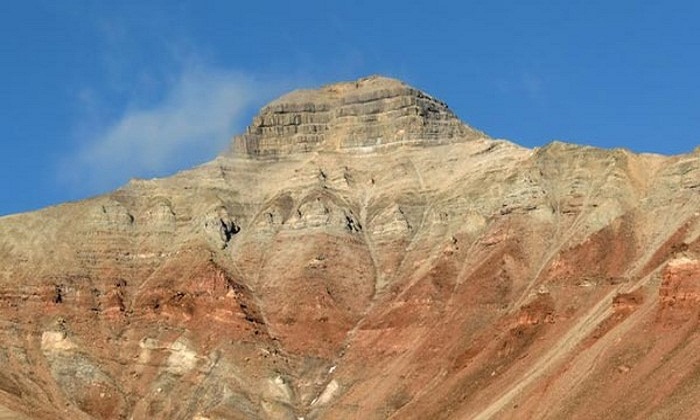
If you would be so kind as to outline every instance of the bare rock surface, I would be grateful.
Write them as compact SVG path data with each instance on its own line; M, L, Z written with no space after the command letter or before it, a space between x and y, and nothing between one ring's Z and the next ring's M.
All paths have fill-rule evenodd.
M204 165L164 179L135 180L108 195L0 219L0 408L35 419L166 419L505 418L698 418L700 347L700 153L665 157L558 143L532 150L490 137L462 123L443 103L398 81L379 76L289 94L263 108L245 133L233 139L231 150Z
M463 124L448 108L444 103L395 79L375 76L352 82L334 84L315 90L296 90L274 101L262 109L245 134L234 138L233 155L247 155L257 158L275 158L292 154L319 151L367 152L390 146L413 144L435 145L485 136L483 134Z

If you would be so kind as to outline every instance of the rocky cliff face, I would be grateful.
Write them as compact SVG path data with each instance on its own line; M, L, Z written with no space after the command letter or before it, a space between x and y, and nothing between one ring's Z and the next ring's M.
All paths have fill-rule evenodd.
M700 155L657 156L555 143L533 150L490 138L460 122L440 101L390 78L372 78L289 94L264 108L246 133L234 139L231 151L204 165L161 180L136 180L109 195L0 219L0 406L31 418L206 418L697 418L699 353L697 327L700 316Z
M318 90L299 90L283 96L262 109L245 134L235 138L233 144L233 155L246 155L256 158L276 158L298 153L321 152L371 152L388 146L409 145L434 145L486 136L465 125L448 109L447 105L397 80L381 77L371 77L352 82L340 83L324 87Z

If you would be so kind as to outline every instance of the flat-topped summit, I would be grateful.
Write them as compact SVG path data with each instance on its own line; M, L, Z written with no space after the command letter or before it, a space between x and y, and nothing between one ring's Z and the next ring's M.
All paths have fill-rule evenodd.
M233 151L238 156L246 156L258 158L283 156L288 154L321 151L355 150L360 151L373 150L391 145L409 144L428 145L456 142L486 136L461 122L445 103L396 79L378 76L372 76L355 81L332 84L316 89L296 90L275 100L263 108L243 135L234 138Z

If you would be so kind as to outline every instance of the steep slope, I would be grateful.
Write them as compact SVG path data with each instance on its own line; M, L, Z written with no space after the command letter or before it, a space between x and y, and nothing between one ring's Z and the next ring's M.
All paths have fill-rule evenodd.
M233 139L231 150L209 163L166 179L136 180L109 195L0 219L0 405L33 418L329 418L698 418L700 347L697 324L700 316L700 153L668 157L555 143L534 151L491 138L461 123L445 104L400 82L379 76L286 95L262 109L246 133Z

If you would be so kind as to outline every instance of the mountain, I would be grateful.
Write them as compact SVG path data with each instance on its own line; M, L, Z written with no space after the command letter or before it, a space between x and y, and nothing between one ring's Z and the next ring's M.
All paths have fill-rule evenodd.
M700 384L700 152L671 157L556 143L532 150L493 138L461 122L444 103L399 81L379 76L289 93L263 108L245 133L233 139L230 149L209 163L164 179L134 180L110 194L0 219L0 405L9 413L39 419L239 419L262 418L287 419L566 418L698 418Z

